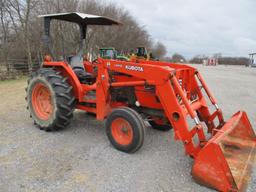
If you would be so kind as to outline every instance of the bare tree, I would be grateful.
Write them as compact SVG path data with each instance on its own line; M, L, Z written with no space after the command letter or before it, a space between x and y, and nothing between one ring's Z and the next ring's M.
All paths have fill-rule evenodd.
M21 34L23 43L24 43L26 49L28 65L30 71L32 68L32 63L31 44L31 34L29 30L30 19L31 10L37 7L38 0L28 0L24 1L14 0L9 0L7 4L7 8L9 15L11 19L16 32Z
M186 60L184 56L178 53L174 53L176 54L173 54L172 58L172 62L182 63L187 61Z
M6 0L1 0L0 3L0 19L1 23L0 24L1 28L0 35L1 33L0 38L1 51L2 55L1 56L6 64L7 64L7 70L9 73L9 66L7 60L8 60L9 46L8 40L9 32L9 21L7 16L6 5Z
M152 50L152 54L156 57L160 59L161 59L165 56L167 52L166 48L161 42L157 42L154 46Z
M207 56L205 55L195 55L192 59L191 58L189 62L191 63L202 64L203 62L203 60L207 59Z
M122 22L123 25L119 26L104 26L106 27L88 26L85 53L89 51L96 55L99 48L102 47L114 47L122 52L126 52L138 46L144 46L151 50L153 47L155 52L158 57L163 57L166 53L166 49L163 44L159 42L154 46L147 30L137 22L135 18L131 16L129 12L122 7L115 4L99 0L16 0L1 0L0 14L1 18L0 22L1 27L0 32L0 50L3 56L4 54L7 61L9 57L20 59L27 59L30 71L31 70L32 61L36 58L42 58L43 54L43 47L41 42L42 28L42 21L37 15L60 12L73 12L77 11L82 12L110 17ZM69 55L74 54L78 44L79 38L79 30L76 24L54 20L51 26L51 42L55 55L60 55L64 58ZM3 47L8 47L8 49L4 49ZM3 54L3 50L7 51Z

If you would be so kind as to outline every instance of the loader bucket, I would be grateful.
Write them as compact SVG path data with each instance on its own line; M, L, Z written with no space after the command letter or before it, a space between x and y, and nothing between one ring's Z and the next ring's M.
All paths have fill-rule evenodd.
M215 189L219 191L244 191L250 178L250 172L253 164L255 153L256 137L253 129L251 125L245 112L240 111L233 115L231 119L220 129L216 133L201 150L196 157L192 170L192 174L195 180L199 183Z

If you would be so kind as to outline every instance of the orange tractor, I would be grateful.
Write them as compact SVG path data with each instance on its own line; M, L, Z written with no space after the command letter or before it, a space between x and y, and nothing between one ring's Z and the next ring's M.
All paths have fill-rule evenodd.
M53 61L51 56L47 56L40 69L32 74L28 82L27 93L26 97L29 111L36 125L42 130L51 131L63 128L69 124L74 109L78 109L95 114L97 119L105 122L106 133L112 145L117 149L124 152L132 153L140 149L143 144L144 137L145 121L149 122L153 128L163 130L173 129L176 140L183 142L185 153L195 160L192 170L192 176L199 183L220 191L239 191L244 189L248 181L250 168L255 154L256 136L245 112L239 111L232 116L229 120L225 121L217 102L200 73L193 67L165 62L141 60L134 62L98 58L95 62L91 63L83 60L83 47L86 35L86 30L89 25L119 25L117 21L106 17L77 13L61 13L40 16L44 18L44 40L49 44L50 21L54 19L77 23L80 27L81 37L80 49L76 55L64 61ZM189 118L193 120L193 124L187 122ZM210 104L215 110L210 110Z

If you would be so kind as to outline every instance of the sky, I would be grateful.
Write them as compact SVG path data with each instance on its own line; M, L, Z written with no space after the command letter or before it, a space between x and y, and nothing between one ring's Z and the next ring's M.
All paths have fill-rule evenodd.
M170 56L175 53L183 54L186 58L191 58L196 55L203 54L210 56L216 53L222 53L223 56L243 56L247 57L249 53L256 52L256 0L107 0L115 3L129 11L132 16L138 21L140 25L145 26L154 41L161 41L167 48L169 57Z

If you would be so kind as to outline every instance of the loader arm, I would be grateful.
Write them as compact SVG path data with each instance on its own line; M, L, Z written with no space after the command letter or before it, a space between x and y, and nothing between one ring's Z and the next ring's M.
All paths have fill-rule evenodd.
M229 120L226 123L223 118L222 112L202 76L196 69L183 65L167 64L163 62L127 62L99 59L99 75L97 84L101 90L101 94L107 95L109 87L155 85L156 94L162 106L164 113L174 128L175 138L182 141L185 149L185 153L195 159L195 162L192 170L192 174L196 181L209 187L222 191L238 191L243 189L248 179L248 175L249 169L252 164L255 154L256 137L247 117L245 112L238 112ZM108 73L111 71L121 73L132 76L139 80L127 82L116 82L109 78ZM109 99L106 96L104 100L99 100L96 107L105 108L108 106ZM207 100L214 106L215 110L210 112ZM194 126L190 127L187 116L194 121ZM105 110L105 114L101 113L102 117L108 114L108 110ZM100 93L97 97L101 97ZM218 120L216 125L216 119Z
M103 76L97 84L105 84L96 92L100 93L104 91L104 95L108 95L105 87L118 86L152 85L156 86L156 94L160 100L162 106L166 116L173 126L175 133L175 138L182 141L184 143L186 154L194 157L199 151L206 141L203 129L203 125L199 123L199 120L197 116L197 111L202 113L200 117L202 121L206 122L208 126L208 132L211 132L215 127L213 121L216 113L222 122L223 119L222 114L219 109L214 114L214 116L210 116L210 113L207 107L206 102L195 78L199 75L197 71L192 68L187 67L174 69L169 66L164 66L151 64L115 61L109 60L98 60L104 64L99 66L99 77ZM126 74L141 79L141 81L127 82L111 82L107 71L113 71ZM194 120L195 126L191 129L188 124L186 118L189 115ZM96 104L101 109L108 105L106 96L104 97L99 95L100 98L105 98L104 102ZM196 134L199 138L199 142L196 146L192 139ZM198 98L192 105L190 98L189 98L193 94ZM108 113L108 110L103 110L107 113ZM103 117L108 114L102 114ZM179 82L187 82L187 84ZM215 99L213 104L216 104ZM100 102L103 100L97 100ZM179 96L181 100L178 99Z

